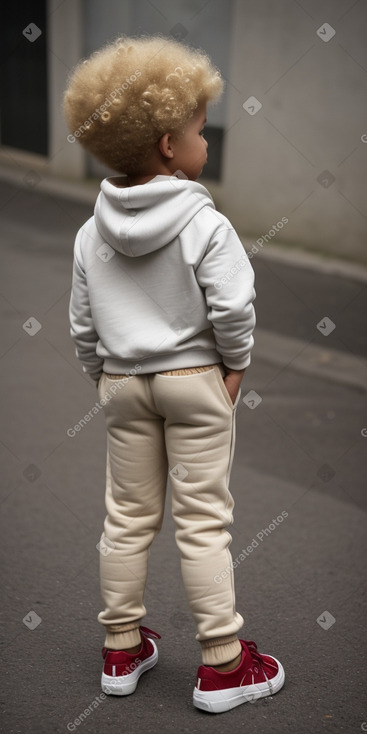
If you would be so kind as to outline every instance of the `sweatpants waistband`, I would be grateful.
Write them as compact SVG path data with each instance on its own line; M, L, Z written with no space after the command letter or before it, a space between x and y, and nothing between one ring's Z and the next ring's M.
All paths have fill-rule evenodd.
M215 364L201 366L196 367L182 368L173 370L163 371L158 372L157 374L169 376L180 376L197 373L204 372L214 368ZM115 374L105 373L109 379L114 379L118 380L124 377L132 377L128 374ZM220 364L222 363L215 363Z

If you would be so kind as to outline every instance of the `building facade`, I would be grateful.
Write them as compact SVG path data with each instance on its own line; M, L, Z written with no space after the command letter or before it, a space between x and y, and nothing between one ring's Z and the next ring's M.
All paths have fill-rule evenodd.
M272 230L275 234L266 242L269 247L275 242L367 263L366 157L367 153L367 58L364 31L367 13L365 3L353 3L306 0L302 3L288 0L98 0L32 0L32 11L24 0L9 5L7 21L1 25L2 51L0 158L7 165L22 165L41 170L66 182L100 178L111 173L88 156L77 143L70 143L62 111L62 97L69 72L79 60L118 35L161 33L207 50L226 80L226 91L220 103L209 108L207 132L210 159L201 179L239 232L254 242Z

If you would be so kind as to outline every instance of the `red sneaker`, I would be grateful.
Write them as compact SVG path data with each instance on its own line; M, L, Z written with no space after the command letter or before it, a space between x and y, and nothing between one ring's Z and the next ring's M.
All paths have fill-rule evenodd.
M217 671L212 667L201 665L198 670L197 682L193 695L193 702L196 707L212 713L220 713L231 709L245 702L272 695L281 689L285 680L284 670L280 662L272 656L258 653L256 642L240 640L242 648L242 656L240 664L234 670L222 673Z
M157 647L152 638L161 639L159 634L141 625L140 630L142 643L139 652L132 654L127 653L124 651L115 651L104 647L101 652L105 662L102 674L101 684L103 692L107 694L122 695L128 695L134 692L141 674L154 666L158 660L158 652Z

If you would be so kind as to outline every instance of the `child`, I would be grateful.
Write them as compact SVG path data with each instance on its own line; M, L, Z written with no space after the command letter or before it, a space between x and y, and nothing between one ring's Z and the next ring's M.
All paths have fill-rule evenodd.
M178 42L157 36L117 39L79 65L70 78L63 102L72 142L78 138L83 147L120 175L103 179L93 215L77 233L70 310L71 334L84 370L96 382L107 425L106 518L100 544L101 591L105 607L97 617L106 631L102 688L107 694L126 695L134 692L140 675L157 663L157 634L140 624L146 612L143 601L150 544L162 527L168 471L172 490L172 509L184 583L202 654L193 700L195 707L216 713L228 710L246 701L274 694L284 685L284 667L273 657L258 653L256 643L237 639L244 620L236 610L228 525L233 522L233 500L228 488L235 441L235 412L241 393L240 384L250 360L254 325L254 273L241 243L229 221L217 211L207 190L196 182L207 160L207 143L203 137L207 102L219 97L224 83L207 56Z

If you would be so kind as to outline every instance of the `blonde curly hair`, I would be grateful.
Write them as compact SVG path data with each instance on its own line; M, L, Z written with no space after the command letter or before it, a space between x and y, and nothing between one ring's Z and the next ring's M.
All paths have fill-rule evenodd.
M69 78L63 104L65 115L70 132L69 141L79 140L83 147L110 168L124 174L139 173L161 136L168 132L179 138L200 102L215 100L223 91L223 81L219 72L205 53L187 46L177 41L158 35L147 37L120 37L95 52L87 59L78 64Z

